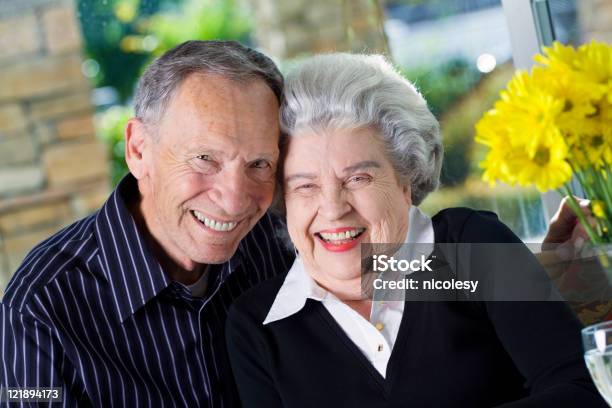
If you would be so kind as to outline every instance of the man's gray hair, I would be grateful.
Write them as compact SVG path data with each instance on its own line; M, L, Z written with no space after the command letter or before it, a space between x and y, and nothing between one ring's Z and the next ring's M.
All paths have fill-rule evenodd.
M151 63L142 76L139 81L135 96L135 115L145 123L154 124L162 117L174 92L188 75L193 73L216 74L237 82L242 83L258 79L263 80L275 94L280 104L282 100L283 78L277 67L270 58L259 52L234 41L187 41L173 48Z
M281 109L281 130L291 137L300 131L317 131L333 129L372 127L379 132L399 181L404 185L410 185L413 205L419 205L428 194L437 188L442 163L443 151L438 122L428 108L425 100L412 84L404 78L381 56L339 53L311 57L286 76L284 100Z

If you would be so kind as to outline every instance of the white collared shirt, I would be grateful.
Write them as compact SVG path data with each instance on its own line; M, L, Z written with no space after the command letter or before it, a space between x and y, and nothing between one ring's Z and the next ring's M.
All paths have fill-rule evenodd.
M307 299L320 301L337 323L382 376L386 378L386 370L398 333L404 309L404 301L372 301L372 307L369 321L365 319L350 307L341 301L335 296L317 284L307 272L301 259L297 257L287 275L263 323L265 325L288 317L300 311L304 306ZM405 243L434 243L434 233L431 219L416 207L412 206L409 213L409 229ZM374 299L385 299L381 294L374 292ZM427 256L432 252L428 251Z

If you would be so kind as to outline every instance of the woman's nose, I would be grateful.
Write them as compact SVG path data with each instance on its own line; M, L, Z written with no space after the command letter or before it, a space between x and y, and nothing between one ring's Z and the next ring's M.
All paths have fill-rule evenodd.
M341 189L324 189L324 191L320 198L319 214L331 221L340 219L350 211L351 207L344 194Z

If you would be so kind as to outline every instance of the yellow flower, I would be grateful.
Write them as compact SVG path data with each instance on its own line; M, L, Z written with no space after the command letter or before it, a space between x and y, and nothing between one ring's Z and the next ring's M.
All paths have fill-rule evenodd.
M590 116L596 114L597 109L592 102L601 96L591 91L582 83L578 81L568 72L557 72L555 73L548 69L541 67L535 67L532 74L534 82L538 83L545 92L563 103L563 107L555 119L555 122L563 132L570 132L575 130L576 122L584 120Z
M586 95L593 100L597 100L606 95L612 104L612 47L603 43L593 41L589 44L583 45L576 50L570 46L566 46L556 42L550 47L543 47L543 55L537 55L533 60L542 64L552 77L558 77L568 76L573 83ZM550 85L555 83L551 80Z
M594 216L598 218L605 219L606 216L605 211L604 203L600 200L595 200L591 202L591 210Z
M519 70L501 93L493 109L487 112L477 124L475 140L489 148L484 159L479 165L484 169L483 179L491 183L498 181L523 185L534 185L541 191L559 188L571 180L573 170L582 175L580 181L588 184L597 180L590 180L586 175L607 179L612 159L612 47L602 43L593 42L577 49L557 43L545 48L543 54L535 58L541 65L534 68L532 74Z
M503 122L504 117L496 109L486 113L476 126L476 141L490 148L484 160L480 163L480 167L484 169L483 179L492 184L498 181L526 186L534 184L541 191L558 188L571 179L572 169L566 160L568 151L567 146L560 135L546 143L540 143L536 145L533 155L530 151L531 141L526 138L518 137L510 143L508 139L510 136Z
M603 95L607 95L608 102L612 103L612 47L602 42L592 41L591 43L580 46L577 52L577 57L575 61L575 65L579 73L588 81L597 84Z
M608 125L607 127L610 128L610 123L612 123L612 101L609 101L604 98L596 105L596 111L593 115L593 118L599 120Z
M525 152L516 151L509 169L515 176L516 181L519 185L528 186L533 184L542 192L552 189L557 189L570 180L572 176L572 168L566 160L567 156L567 147L561 138L560 139L548 145L542 144L537 147L536 154L531 156Z
M507 130L503 122L503 118L499 118L499 112L493 109L485 113L483 117L476 123L476 133L475 140L479 143L492 147L502 142L502 140L507 138Z
M612 125L612 105L608 104L604 99L597 106L597 113L589 117L576 121L572 129L565 133L566 140L570 148L570 161L574 164L576 168L584 169L592 165L596 170L604 168L612 164Z
M585 149L587 158L591 164L597 169L601 168L604 164L604 157L606 154L606 149L604 135L602 134L597 134L593 135L588 135L585 139Z
M511 184L515 184L513 178L509 176L509 172L506 171L504 162L501 158L499 153L495 150L490 150L485 158L478 166L484 170L482 177L483 180L492 186L499 181Z
M483 179L493 186L497 180L513 184L512 175L508 170L507 165L505 160L508 156L511 146L508 142L508 132L501 117L499 119L497 110L490 110L479 121L476 125L476 135L475 140L480 143L489 147L490 149L485 158L480 164L480 167L484 169Z
M543 65L553 68L573 69L577 68L577 52L573 47L564 45L555 41L551 47L543 47L543 55L539 54L534 57L535 61Z
M530 156L534 156L539 143L549 144L554 140L558 139L561 134L556 121L564 106L563 101L552 96L542 88L539 84L535 83L533 77L525 72L520 72L509 82L507 91L501 91L501 100L495 104L495 109L507 130L508 138L505 142L515 145L525 145Z

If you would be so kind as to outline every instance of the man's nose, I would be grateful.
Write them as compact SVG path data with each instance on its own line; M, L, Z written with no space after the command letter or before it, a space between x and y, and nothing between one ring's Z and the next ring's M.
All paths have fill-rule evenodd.
M236 167L225 169L218 174L217 184L214 190L215 194L214 199L215 203L228 215L241 215L248 211L252 201L252 199L249 194L249 181L243 169Z
M351 211L351 207L342 190L337 188L324 188L320 197L319 214L331 221L340 219L349 212Z

